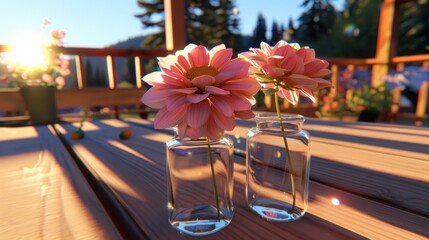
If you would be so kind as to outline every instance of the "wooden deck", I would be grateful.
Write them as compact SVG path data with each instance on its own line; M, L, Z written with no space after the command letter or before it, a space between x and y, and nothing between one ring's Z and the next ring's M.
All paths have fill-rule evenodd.
M154 130L151 120L133 119L124 120L110 119L84 123L85 138L71 141L70 135L79 124L64 123L48 126L0 127L0 184L3 202L0 206L0 239L38 238L59 239L194 239L188 236L179 234L167 221L167 207L165 160L165 144L172 136L172 130ZM309 210L301 220L290 223L280 223L268 222L252 213L246 204L244 192L245 170L245 136L254 121L239 121L235 130L228 133L234 141L236 150L234 157L234 217L230 225L219 232L201 239L409 239L429 239L429 140L429 129L385 124L351 123L307 119L303 127L312 134L312 154ZM129 127L133 133L132 139L122 140L118 139L119 131ZM339 205L331 204L334 197L340 201Z

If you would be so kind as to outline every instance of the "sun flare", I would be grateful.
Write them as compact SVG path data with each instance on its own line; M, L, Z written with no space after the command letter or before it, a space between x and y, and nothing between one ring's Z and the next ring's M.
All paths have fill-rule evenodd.
M44 55L41 42L39 40L39 36L27 35L28 36L17 38L13 43L13 49L10 55L10 60L20 63L31 68L45 63Z

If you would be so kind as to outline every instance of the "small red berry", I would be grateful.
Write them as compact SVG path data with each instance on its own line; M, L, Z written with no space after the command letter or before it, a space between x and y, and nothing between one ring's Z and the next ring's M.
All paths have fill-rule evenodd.
M129 139L131 138L132 134L132 133L131 129L125 129L121 131L119 135L119 138L124 140Z
M80 129L78 129L73 132L72 133L70 136L70 138L74 140L78 140L83 138L85 134L83 130L79 128Z

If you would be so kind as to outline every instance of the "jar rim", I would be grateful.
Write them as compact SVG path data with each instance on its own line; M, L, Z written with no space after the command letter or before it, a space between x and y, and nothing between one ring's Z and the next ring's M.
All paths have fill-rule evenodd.
M299 114L287 113L282 113L281 116L282 120L290 122L291 121L296 121L300 122L305 120L305 117ZM273 121L277 121L278 119L278 118L277 114L273 113L259 113L255 115L255 120L264 120L268 121L272 120Z

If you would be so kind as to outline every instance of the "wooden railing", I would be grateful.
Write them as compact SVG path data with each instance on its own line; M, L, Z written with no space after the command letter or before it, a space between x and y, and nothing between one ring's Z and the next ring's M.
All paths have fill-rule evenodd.
M172 52L163 50L158 51L150 50L133 49L97 48L87 48L61 47L52 49L73 57L76 64L76 73L77 89L65 89L57 92L57 104L58 108L79 107L87 109L93 107L103 107L107 106L115 108L114 114L118 116L120 105L132 105L139 106L141 112L146 112L140 101L145 89L140 78L144 75L142 63L142 59L164 56ZM429 54L420 55L393 57L389 63L380 62L376 58L360 59L334 58L322 58L329 62L332 73L331 76L331 81L335 88L338 82L338 77L342 68L347 68L352 71L358 67L364 67L373 72L374 77L375 66L379 65L386 64L392 69L403 70L404 64L411 63L422 63L422 67L429 67ZM106 61L108 80L108 87L87 87L88 80L85 76L82 57L103 57ZM116 76L116 68L114 58L121 57L133 58L135 66L135 87L123 89L117 86L118 80ZM0 89L0 112L24 112L25 108L19 93L19 89ZM422 85L418 94L418 104L414 115L419 118L427 118L429 84L426 80ZM303 111L303 108L310 107L309 113L304 115L309 115L317 109L317 103L309 105L305 103L297 107L288 105L286 101L282 106L291 112L295 111ZM6 45L0 45L0 52L8 52L12 50L10 46ZM265 110L272 110L273 106L269 98L265 100L266 105Z
M339 67L346 67L352 71L358 66L362 66L368 68L368 70L372 71L372 77L371 82L374 84L378 84L382 82L378 77L383 75L376 72L379 69L375 66L386 65L390 69L394 69L399 72L405 69L405 64L413 64L418 63L422 67L420 68L429 70L429 54L420 54L422 55L396 56L391 58L389 62L381 62L375 58L363 59L352 59L330 58L323 58L330 63L332 73L331 76L331 82L333 83L334 87L337 86L337 80L339 73ZM409 118L428 119L427 113L429 110L429 79L424 79L417 93L418 97L415 113L407 116ZM394 100L397 104L400 100L401 95L400 90L394 90ZM394 113L398 112L399 108L395 105L392 109ZM398 113L399 118L400 113Z
M146 89L142 83L141 79L144 73L142 63L142 59L154 58L167 55L170 51L160 50L126 49L108 48L87 48L65 47L46 47L72 57L71 61L75 60L77 89L64 89L57 92L57 107L62 108L79 107L83 108L86 113L92 114L91 107L111 107L114 111L106 113L118 116L121 112L119 107L133 105L138 113L144 116L147 109L141 104L140 99ZM85 79L84 64L82 60L83 57L104 57L106 61L108 87L88 87L88 79ZM118 88L118 82L114 58L121 57L133 58L135 66L135 87L129 88ZM15 88L0 88L0 112L25 112L25 107L19 89ZM11 46L7 45L0 45L0 52L9 52L13 50ZM9 118L2 117L3 120L14 120L27 119L29 116L16 116Z

